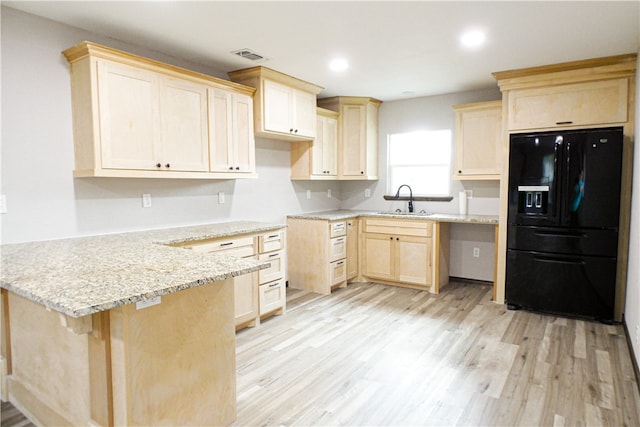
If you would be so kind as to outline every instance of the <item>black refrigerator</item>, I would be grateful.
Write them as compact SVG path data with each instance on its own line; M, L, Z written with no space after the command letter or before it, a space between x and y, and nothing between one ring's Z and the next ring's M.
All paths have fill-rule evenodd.
M622 127L583 130L560 131L510 135L507 252L505 298L509 309L523 308L535 311L587 318L608 322L614 319L614 311L623 138Z

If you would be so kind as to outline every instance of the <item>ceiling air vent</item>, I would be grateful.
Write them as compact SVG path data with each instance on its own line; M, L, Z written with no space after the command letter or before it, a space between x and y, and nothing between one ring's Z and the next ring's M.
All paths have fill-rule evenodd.
M266 60L266 58L261 55L258 54L249 49L245 48L246 49L242 49L231 52L232 53L241 57L244 58L254 61Z

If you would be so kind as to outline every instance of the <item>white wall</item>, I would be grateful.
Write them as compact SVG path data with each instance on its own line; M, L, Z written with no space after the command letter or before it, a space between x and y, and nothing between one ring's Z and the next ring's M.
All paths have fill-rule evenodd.
M1 27L2 85L2 147L1 193L7 196L8 213L1 215L1 243L9 243L172 226L246 219L284 223L286 214L339 208L340 183L296 183L289 179L289 142L257 139L256 147L257 180L231 180L219 181L90 178L73 179L73 150L69 67L61 51L84 40L89 40L209 74L225 77L222 73L143 49L24 13L3 6ZM153 206L144 210L141 206L142 193L151 193ZM218 204L217 193L225 191L226 204ZM312 200L306 200L305 189L312 189ZM326 196L326 188L331 188L334 197L330 199Z
M383 103L380 109L379 139L380 159L379 169L380 179L374 182L343 182L341 195L344 200L342 206L354 209L385 210L406 209L406 201L387 201L382 198L388 193L386 187L387 183L386 168L387 138L389 134L423 130L451 129L453 135L455 117L452 105L501 99L501 93L497 87L490 89L388 102ZM453 224L451 231L450 276L493 281L494 248L494 226ZM424 210L428 212L449 213L457 213L459 209L458 193L463 190L473 190L473 198L468 200L468 213L473 214L499 215L499 183L492 181L457 181L451 180L451 194L455 198L450 202L414 202L415 211ZM473 248L480 248L480 258L473 258ZM371 191L371 198L365 198L365 191L368 187Z
M629 258L624 320L627 326L630 336L637 363L640 364L640 267L638 261L640 258L640 149L637 138L635 138L634 157L634 174L633 172L631 219L629 250L628 260ZM636 74L636 83L635 130L640 129L640 75ZM639 58L637 62L637 69L640 70L640 51L638 51Z

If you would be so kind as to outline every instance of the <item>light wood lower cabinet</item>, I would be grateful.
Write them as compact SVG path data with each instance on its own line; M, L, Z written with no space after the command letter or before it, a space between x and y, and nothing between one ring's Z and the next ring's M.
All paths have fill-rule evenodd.
M346 255L347 267L347 280L351 280L357 277L359 264L358 260L359 236L359 219L351 219L346 221L347 231L346 230L347 244L347 251Z
M417 220L402 220L371 218L364 218L363 222L362 237L361 275L365 280L380 281L387 283L427 289L435 293L439 292L440 287L448 283L448 257L449 225L445 223Z
M274 314L283 314L286 308L285 263L286 258L285 231L277 230L269 233L247 235L229 239L219 239L191 242L185 245L179 245L185 248L200 252L213 252L220 254L269 262L269 267L250 274L240 276L233 278L235 296L234 300L235 308L235 321L236 329L258 325L261 319Z
M295 218L288 218L287 223L288 270L289 286L298 289L302 289L329 295L334 287L344 287L347 283L349 236L347 236L347 224L346 220L333 221Z

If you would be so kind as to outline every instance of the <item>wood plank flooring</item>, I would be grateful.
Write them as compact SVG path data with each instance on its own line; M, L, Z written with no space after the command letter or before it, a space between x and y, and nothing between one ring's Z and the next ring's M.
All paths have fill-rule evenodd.
M414 290L367 283L355 283L328 296L288 289L288 313L263 322L261 326L240 331L237 335L238 426L258 425L349 426L453 425L640 426L640 400L623 327L512 310L491 302L491 287L483 284L453 283L437 295Z
M233 426L403 426L407 425L522 426L640 426L640 400L623 327L518 311L507 311L505 307L491 302L491 287L483 284L453 283L436 295L414 290L367 283L355 283L326 296L288 288L288 313L265 321L258 327L245 329L237 333L237 374L238 419ZM2 403L2 427L32 426L9 404Z

